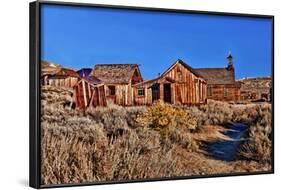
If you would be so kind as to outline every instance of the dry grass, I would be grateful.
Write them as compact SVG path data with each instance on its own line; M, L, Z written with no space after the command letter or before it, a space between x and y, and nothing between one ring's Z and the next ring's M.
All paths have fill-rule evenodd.
M250 126L247 134L246 135L247 140L241 147L239 151L240 155L249 160L253 160L259 163L263 163L269 166L271 165L272 155L272 124L271 118L272 120L271 104L267 103L257 104L249 103L251 104L229 104L227 103L209 100L208 104L200 106L199 108L196 107L186 108L187 110L191 110L195 117L199 118L197 122L199 131L206 131L206 132L201 133L201 139L209 139L210 134L215 133L218 133L210 136L215 138L220 136L217 130L207 130L209 125L223 125L227 123L232 122L244 123ZM219 129L217 126L216 128L218 131ZM270 167L266 169L270 170ZM264 168L263 166L260 168Z
M110 104L108 107L92 108L82 112L69 108L72 103L72 91L68 89L42 88L42 95L41 143L42 167L42 184L77 183L110 180L123 180L178 176L201 175L235 172L264 171L269 170L271 163L267 161L270 157L271 109L269 105L233 105L211 101L206 105L199 107L174 107L160 102L150 107L134 107L126 108ZM202 153L199 145L205 141L225 140L228 138L221 133L225 130L222 125L229 121L244 122L250 124L249 139L242 147L240 153L252 159L248 161L225 162L213 159ZM262 159L260 155L266 155Z
M195 133L193 133L193 137L198 141L207 142L213 142L221 140L221 141L226 140L232 140L231 138L223 134L227 131L227 129L221 126L217 125L205 125L204 127L200 127L198 131Z
M240 150L240 155L241 155L248 159L255 160L258 162L266 164L271 165L272 155L272 140L271 142L272 136L271 105L267 104L263 105L259 105L256 109L251 109L248 116L253 118L253 120L249 122L250 124L249 132L247 138L248 136L248 141L246 141L243 145Z

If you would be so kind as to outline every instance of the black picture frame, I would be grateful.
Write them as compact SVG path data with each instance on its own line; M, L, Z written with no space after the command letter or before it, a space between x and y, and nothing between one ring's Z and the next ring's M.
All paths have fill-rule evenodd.
M97 4L64 2L46 1L36 1L29 4L29 18L30 40L29 44L30 51L29 82L30 86L29 93L29 119L30 123L29 130L29 183L30 187L37 188L66 187L105 184L113 184L154 181L173 180L191 179L198 178L224 177L235 176L255 175L262 174L274 174L274 15L264 15L239 13L217 12L189 10L143 7L124 6ZM121 9L154 11L162 12L185 13L228 16L255 18L266 18L272 20L272 58L271 62L272 92L272 100L271 98L272 107L272 170L264 172L236 173L230 173L200 176L183 176L162 178L158 178L135 180L128 180L95 182L74 184L41 185L40 180L41 172L40 163L41 159L40 142L40 113L41 109L40 94L40 70L41 72L40 63L40 37L41 33L40 22L40 5L48 4L60 6L60 5L65 6L105 8Z

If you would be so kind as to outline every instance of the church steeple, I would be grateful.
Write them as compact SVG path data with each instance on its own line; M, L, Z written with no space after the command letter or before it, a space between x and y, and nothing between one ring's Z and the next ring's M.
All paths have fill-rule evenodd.
M227 57L227 62L228 60L227 66L227 70L234 70L233 62L233 58L231 54L231 53L230 51Z

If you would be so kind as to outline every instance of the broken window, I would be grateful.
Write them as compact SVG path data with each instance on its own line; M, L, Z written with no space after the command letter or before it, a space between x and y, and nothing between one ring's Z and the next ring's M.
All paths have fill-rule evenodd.
M109 95L115 95L116 92L115 87L116 86L108 86L109 91Z

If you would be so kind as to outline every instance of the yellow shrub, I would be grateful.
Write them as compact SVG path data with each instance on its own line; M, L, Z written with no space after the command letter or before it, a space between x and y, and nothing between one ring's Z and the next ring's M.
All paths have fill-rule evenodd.
M154 104L150 107L143 113L138 116L137 121L143 126L147 126L155 129L160 130L171 128L178 128L176 127L182 128L182 127L186 129L195 129L196 125L196 119L192 117L189 113L181 108L175 108L170 105L166 104L161 101L158 101L158 102Z

